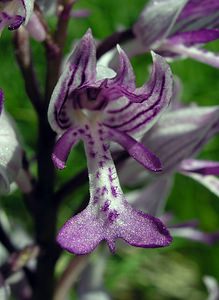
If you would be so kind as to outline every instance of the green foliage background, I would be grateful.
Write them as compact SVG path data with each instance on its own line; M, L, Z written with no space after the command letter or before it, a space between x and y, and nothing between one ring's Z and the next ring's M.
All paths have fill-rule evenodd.
M113 298L119 300L140 299L167 300L182 299L205 300L207 294L202 279L204 275L211 275L219 279L219 243L213 246L207 246L194 242L176 239L169 248L152 250L138 249L121 245L116 255L109 257L107 266L105 282L107 287ZM0 64L1 68L0 87L5 91L5 107L12 114L16 121L23 138L23 143L29 158L33 159L32 170L36 173L36 166L34 162L34 158L37 140L37 119L34 111L26 96L22 79L14 57L12 42L12 34L5 30L0 41ZM86 19L72 19L70 23L66 53L71 49L73 41L81 37L88 27L92 27L93 35L98 39L104 38L119 28L131 27L146 2L143 0L113 0L109 1L95 0L80 0L75 7L90 9L92 15ZM219 229L219 199L197 183L180 175L176 175L174 187L168 201L167 209L174 214L176 223L190 219L199 219L201 229L208 231L215 231ZM186 103L194 101L200 105L217 105L219 101L219 70L191 60L187 59L171 63L172 72L181 79L183 86L182 100ZM13 226L24 225L28 232L32 233L32 223L20 194L17 190L10 196L1 198L0 209L5 212L11 218ZM73 152L69 160L67 169L58 173L56 188L86 166L82 145L79 145ZM70 196L64 201L59 217L59 227L72 214L88 191L85 185ZM138 85L143 83L148 73L149 53L132 59ZM34 59L42 88L45 76L45 59L43 47L34 41L32 41ZM219 160L219 139L216 138L206 146L201 155L202 158ZM61 272L65 264L70 258L70 254L64 254L57 266L57 275ZM219 52L219 43L215 42L207 47ZM55 25L55 20L52 16L49 20L52 29ZM93 259L98 259L94 252ZM73 290L71 299L75 298Z

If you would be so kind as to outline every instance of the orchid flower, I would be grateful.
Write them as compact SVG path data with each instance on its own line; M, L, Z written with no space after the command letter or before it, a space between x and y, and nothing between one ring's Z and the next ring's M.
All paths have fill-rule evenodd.
M166 112L162 117L147 134L143 137L142 142L150 147L159 157L161 161L163 169L159 176L155 189L160 189L164 190L163 195L168 194L171 177L175 172L179 172L196 180L205 186L216 195L219 196L219 179L215 176L219 175L219 162L215 162L195 159L195 157L209 140L219 132L219 107L206 107L190 106L192 107L180 108ZM124 183L129 184L138 184L146 181L149 177L147 172L132 161L126 163L121 171L120 176ZM132 175L130 176L127 171L131 168L132 170ZM133 181L129 181L131 177Z
M13 30L17 29L23 24L27 25L28 22L32 14L34 1L32 0L0 0L0 34L4 28L8 27L9 30Z
M133 209L127 202L122 192L115 167L109 149L111 141L118 143L137 161L150 170L159 171L161 167L159 159L144 146L133 138L134 134L145 132L154 124L168 105L172 94L172 77L169 67L163 58L153 53L153 69L149 82L140 88L136 88L134 74L130 63L124 51L118 46L120 61L119 71L116 75L113 70L96 64L96 49L92 34L88 31L70 56L62 74L54 90L49 107L48 116L51 127L60 135L52 156L54 164L60 169L64 168L71 148L81 139L84 144L88 166L90 189L90 201L86 209L72 218L63 226L58 235L57 241L62 247L71 252L79 254L91 253L102 240L106 240L112 252L115 248L115 240L120 237L130 244L139 247L159 247L166 246L171 242L171 238L167 230L159 220L144 213Z
M1 112L0 119L0 143L1 147L0 158L0 194L4 194L10 192L10 184L15 181L21 168L22 155L22 151L18 140L16 132L13 125L12 121L9 117L5 112L3 108L3 93L0 89L0 108Z
M174 55L178 55L192 58L215 67L219 68L219 55L203 49L201 46L209 42L219 38L219 1L205 0L151 0L146 6L142 12L138 20L134 26L133 31L139 43L139 51L152 49L169 57L174 57ZM137 49L136 44L134 49Z

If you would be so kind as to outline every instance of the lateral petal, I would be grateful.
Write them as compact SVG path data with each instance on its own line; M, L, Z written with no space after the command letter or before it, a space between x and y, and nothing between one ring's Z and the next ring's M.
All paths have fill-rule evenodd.
M55 145L52 156L52 161L53 159L54 164L58 169L62 169L65 168L65 165L70 152L72 148L78 141L80 137L80 134L79 129L69 128L58 140Z
M134 139L128 135L124 133L114 129L109 129L111 130L108 130L109 135L109 139L110 139L116 142L122 146L134 159L146 168L150 170L155 172L163 170L162 169L161 164L159 158L148 149L143 144L138 142Z
M87 32L70 55L57 84L53 92L50 102L48 112L48 119L53 130L58 132L62 132L61 128L65 128L64 124L60 123L62 119L59 114L66 101L74 91L78 88L96 79L96 50L95 43L90 30L87 31Z
M182 161L179 167L182 171L191 172L197 173L203 175L219 175L219 162L210 161L202 160L190 159L186 159Z
M143 131L147 131L158 119L162 113L168 106L171 99L173 82L170 69L165 60L160 56L152 52L153 62L151 77L148 83L143 86L132 91L128 89L123 89L123 98L118 101L111 102L107 107L104 113L104 122L108 127L122 131L126 133L138 134L139 137Z

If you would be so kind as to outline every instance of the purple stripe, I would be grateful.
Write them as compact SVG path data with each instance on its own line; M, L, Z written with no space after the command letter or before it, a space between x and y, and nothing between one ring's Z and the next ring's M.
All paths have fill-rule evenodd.
M160 101L162 97L165 83L166 79L164 74L162 81L160 92L158 98L153 105L148 108L145 110L140 112L136 115L130 119L120 124L116 125L108 125L109 127L114 128L122 127L137 119L143 114L147 113L148 111L153 110L153 109ZM123 130L126 132L129 132L135 129L144 124L153 117L154 117L155 114L157 114L157 110L155 113L154 111L152 117L147 118L142 122L140 124L136 125L132 128L127 130Z
M134 105L137 104L130 101L128 104L127 104L122 108L115 110L110 110L106 112L109 113L113 113L111 114L119 113L126 109L131 105L134 104ZM146 96L145 94L145 98L149 98L152 94L156 86L156 82L157 84L156 80L157 76L156 75L156 71L153 79L152 81L154 82L154 83L150 91ZM140 101L142 102L138 102L141 103L145 101L145 100Z

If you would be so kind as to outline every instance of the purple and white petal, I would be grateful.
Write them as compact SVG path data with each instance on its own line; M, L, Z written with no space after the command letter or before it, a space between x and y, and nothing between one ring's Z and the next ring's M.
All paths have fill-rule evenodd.
M192 107L184 108L170 112L165 113L159 121L144 137L142 141L144 145L146 145L158 156L161 161L163 171L166 172L173 169L176 169L182 160L190 158L199 152L202 148L216 133L218 129L219 117L219 107Z
M157 172L162 170L161 164L159 158L148 149L142 144L138 142L134 139L128 135L124 133L114 129L107 129L109 141L110 140L114 141L116 142L122 146L129 154L133 158L145 168L150 170L153 171Z
M202 148L219 130L219 107L193 107L181 108L171 111L166 112L150 131L146 133L141 142L148 147L154 153L158 156L161 162L162 168L161 175L166 174L171 177L171 173L175 171L182 171L180 165L182 161L194 157ZM149 172L148 172L133 160L129 159L120 169L120 178L123 184L130 186L143 183L149 179ZM129 172L130 168L133 172Z
M161 247L169 245L171 238L167 230L160 220L132 208L125 199L119 183L115 167L111 157L108 144L104 140L104 129L100 126L88 128L84 136L84 140L88 164L90 187L90 202L86 209L72 218L63 226L58 235L57 240L61 247L71 252L78 254L86 254L95 249L102 240L106 240L111 251L115 251L115 243L116 239L120 238L132 245L139 247Z
M218 242L219 240L219 232L209 233L207 233L192 227L178 227L174 228L174 226L170 228L169 229L171 234L175 237L180 237L195 241L210 245L214 245L213 244Z
M163 112L168 107L172 94L172 86L173 84L171 71L165 60L160 56L152 52L153 62L153 66L151 76L149 82L143 86L132 91L133 87L130 89L123 89L123 94L124 98L116 102L116 101L109 103L104 113L104 122L108 127L122 131L129 134L137 134L139 137L143 131L147 131L159 118Z
M70 152L73 146L77 143L81 136L80 131L80 129L75 129L69 128L58 140L55 145L52 156L52 159L54 164L58 169L62 169L65 168L66 162Z
M162 51L168 51L184 57L188 57L217 68L219 68L219 55L218 53L214 53L205 49L196 47L188 47L182 44L176 44L169 41L163 44L160 49Z
M190 159L186 159L182 161L179 167L179 169L183 171L197 173L203 175L214 175L219 176L219 162L210 161L202 160Z
M147 50L151 48L155 48L159 46L162 42L169 34L177 18L188 0L181 0L177 1L173 0L161 0L157 1L153 0L148 3L133 28L134 33L139 40L140 40Z
M90 30L87 31L87 32L70 55L57 84L53 92L49 106L48 117L50 124L54 131L61 132L65 129L69 127L69 124L66 124L66 119L68 123L68 119L67 114L69 109L73 109L73 101L69 104L69 108L64 106L68 104L68 98L71 98L73 92L78 88L87 85L91 82L95 81L96 77L96 50L95 43Z
M177 19L171 33L182 31L186 31L197 30L205 28L218 28L219 22L219 2L214 0L189 0Z
M185 32L181 32L168 39L168 42L174 45L181 44L185 45L186 46L190 46L200 44L204 44L215 40L219 38L219 30L217 29L199 29L201 30L197 30Z

